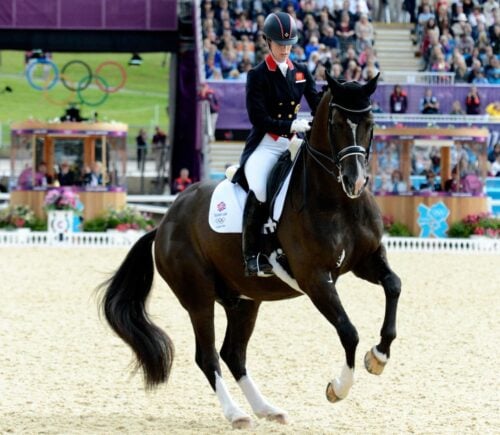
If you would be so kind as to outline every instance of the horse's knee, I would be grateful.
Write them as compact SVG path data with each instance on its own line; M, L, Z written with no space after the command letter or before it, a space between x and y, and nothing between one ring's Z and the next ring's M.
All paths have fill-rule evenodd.
M382 279L381 283L386 293L387 297L396 298L400 297L401 289L401 280L396 274L392 273Z

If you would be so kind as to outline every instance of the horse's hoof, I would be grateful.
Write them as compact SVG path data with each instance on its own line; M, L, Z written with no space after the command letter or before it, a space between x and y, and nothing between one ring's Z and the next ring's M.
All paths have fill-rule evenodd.
M243 417L239 417L232 421L232 428L235 429L251 429L253 425L253 423L252 419L248 416L241 416Z
M283 412L279 412L281 413L271 414L267 415L266 418L269 421L273 421L282 424L288 424L288 422L289 422L287 413Z
M386 364L386 362L382 362L379 360L377 358L373 352L373 350L369 350L365 355L364 362L366 368L369 373L376 375L380 375L383 371Z
M338 397L334 390L332 382L329 382L326 389L326 394L327 400L333 403L337 402L343 399L339 397Z

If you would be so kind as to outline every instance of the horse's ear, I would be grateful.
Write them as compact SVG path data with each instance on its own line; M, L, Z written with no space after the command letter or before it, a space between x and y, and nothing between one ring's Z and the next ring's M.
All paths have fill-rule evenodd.
M342 88L341 85L336 79L332 78L328 71L329 70L325 70L326 80L331 91L334 93L334 90L340 89Z
M371 95L375 92L377 85L378 79L380 75L380 72L362 87L366 96L370 96Z

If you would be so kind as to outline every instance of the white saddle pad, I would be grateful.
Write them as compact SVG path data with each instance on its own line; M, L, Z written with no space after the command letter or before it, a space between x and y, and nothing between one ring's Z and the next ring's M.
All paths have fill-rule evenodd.
M226 179L218 184L212 195L209 211L209 224L212 230L221 233L242 233L242 223L243 211L247 194L240 186ZM284 202L293 170L293 167L283 184L275 202L272 214L272 219L277 223L283 210Z

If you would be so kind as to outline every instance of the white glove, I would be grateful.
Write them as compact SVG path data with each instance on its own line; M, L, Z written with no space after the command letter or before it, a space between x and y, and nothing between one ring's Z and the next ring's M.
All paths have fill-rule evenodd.
M239 169L239 165L231 165L226 169L225 174L226 178L230 181L232 181L233 177L238 169Z
M311 128L310 124L309 126L309 121L305 119L297 119L292 122L290 132L302 133L303 132L309 131Z

